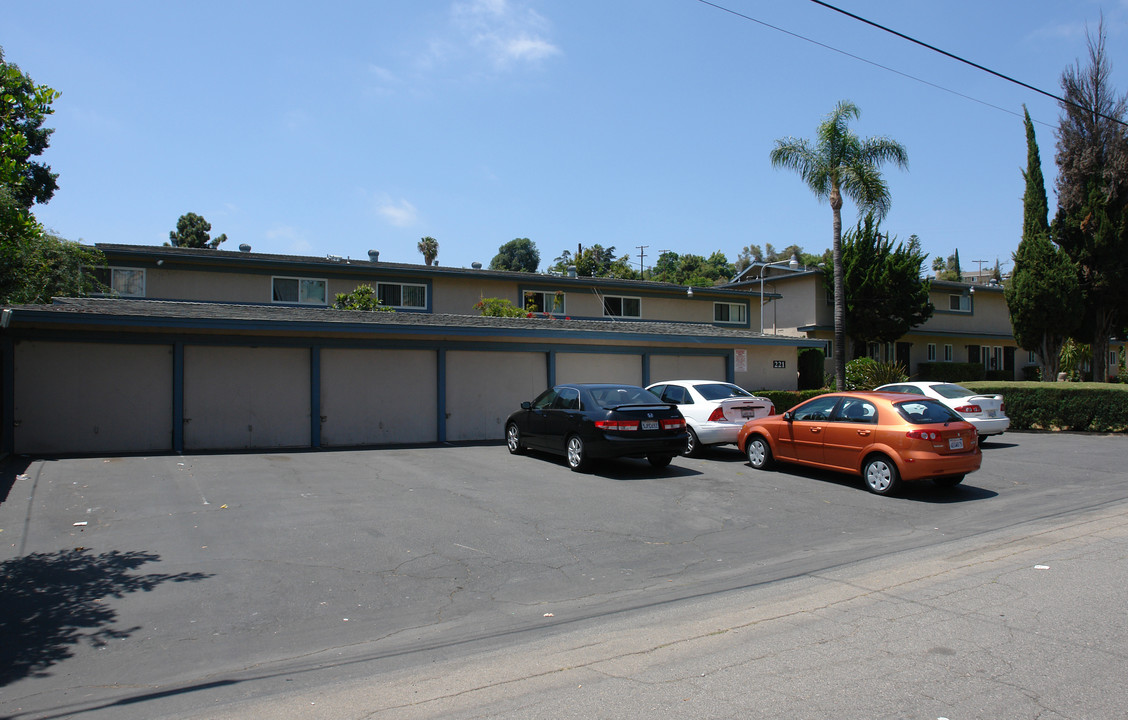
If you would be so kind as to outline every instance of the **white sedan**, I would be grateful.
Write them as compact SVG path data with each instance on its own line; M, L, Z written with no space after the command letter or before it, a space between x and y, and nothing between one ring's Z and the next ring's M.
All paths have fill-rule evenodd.
M774 404L767 398L755 396L735 384L709 380L672 380L652 384L646 388L664 401L676 404L686 420L689 433L685 455L698 456L703 448L710 445L735 444L740 430L749 419L760 418L775 414Z
M937 382L909 382L890 384L877 387L875 391L897 392L921 395L939 400L957 412L967 421L975 426L980 436L999 435L1009 428L1010 421L1005 412L1004 396L995 394L977 394L957 384L935 381Z

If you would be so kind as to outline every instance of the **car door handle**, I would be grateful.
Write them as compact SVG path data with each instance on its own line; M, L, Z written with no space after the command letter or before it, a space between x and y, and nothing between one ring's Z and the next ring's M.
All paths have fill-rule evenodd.
M823 430L822 429L821 427L811 427L810 430L811 433L819 433Z
M870 430L866 429L861 429L856 431L859 436L868 436L871 432Z

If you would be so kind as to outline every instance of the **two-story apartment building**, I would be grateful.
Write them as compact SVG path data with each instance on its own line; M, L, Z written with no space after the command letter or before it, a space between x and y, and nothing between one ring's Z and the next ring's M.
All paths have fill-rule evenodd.
M982 362L988 370L1004 370L1014 379L1022 379L1022 367L1035 363L1029 353L1018 348L1014 338L1002 285L978 284L931 280L930 300L935 308L932 317L897 341L884 346L871 342L866 354L876 359L900 362L912 376L921 362ZM833 296L824 285L822 269L791 269L783 267L764 267L764 333L798 334L826 341L828 349L832 347L834 333ZM753 279L740 281L725 287L759 290L760 285L759 266L748 273ZM832 348L828 353L826 370L833 372ZM847 357L851 357L852 349L847 348Z
M244 252L149 246L100 245L108 264L97 271L113 291L109 298L58 299L52 305L5 308L0 336L0 450L27 453L173 452L254 448L324 448L399 443L500 440L506 415L549 385L560 382L603 381L642 384L681 376L734 381L748 388L795 389L798 351L824 342L779 329L767 335L751 325L760 297L742 288L697 288L658 283L390 263L370 259L295 257ZM395 313L332 310L334 297L368 283ZM493 296L533 310L530 318L481 317L474 305Z

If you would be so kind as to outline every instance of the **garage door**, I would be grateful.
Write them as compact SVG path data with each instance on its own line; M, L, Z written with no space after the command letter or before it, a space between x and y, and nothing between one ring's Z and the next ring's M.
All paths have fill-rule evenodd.
M172 450L172 345L139 345L21 341L14 345L14 452L28 454L81 453L167 452Z
M326 349L321 352L321 441L323 446L350 446L380 444L433 442L437 440L437 363L435 351L360 349Z
M470 351L451 351L446 353L446 439L452 441L477 440L501 440L504 435L504 423L509 414L518 409L522 401L531 400L547 387L547 362L545 353Z
M727 363L725 357L717 357L690 355L683 356L669 355L652 355L650 362L650 382L654 383L666 380L685 379L696 379L725 381L727 377Z
M556 383L616 383L642 385L642 357L636 354L590 353L558 353L556 357Z
M262 449L284 447L309 447L311 443L310 418L310 350L306 348L273 348L186 346L184 350L184 445L187 450L220 449Z

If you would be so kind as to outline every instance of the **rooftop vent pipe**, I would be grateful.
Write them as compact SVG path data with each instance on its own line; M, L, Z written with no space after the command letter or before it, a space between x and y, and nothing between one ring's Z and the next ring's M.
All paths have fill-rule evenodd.
M380 253L378 250L369 250L368 252L369 258L371 262L378 262Z
M252 246L246 243L244 243L239 245L239 250L242 252L247 253L251 252Z

